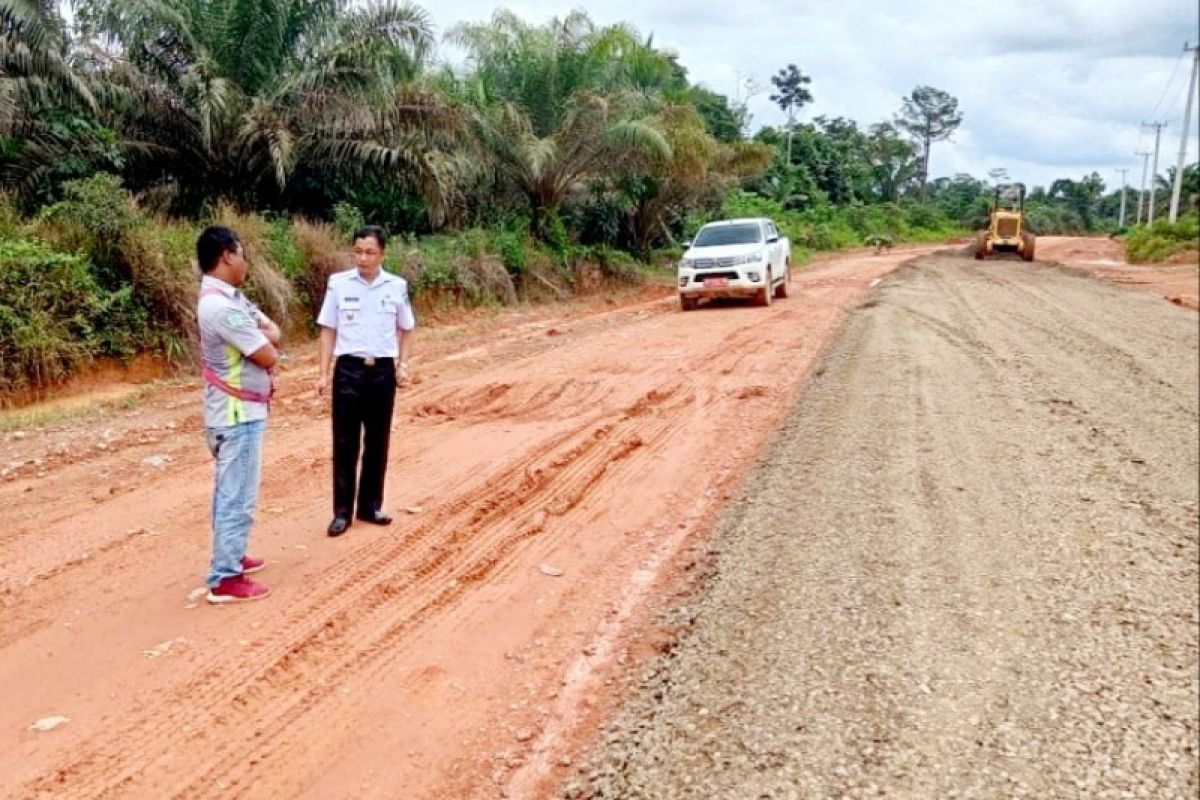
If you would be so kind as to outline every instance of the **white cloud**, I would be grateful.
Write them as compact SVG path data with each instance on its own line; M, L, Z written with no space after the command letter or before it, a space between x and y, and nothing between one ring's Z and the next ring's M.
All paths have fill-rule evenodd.
M768 100L770 75L793 61L811 78L814 101L801 116L846 116L865 126L892 118L903 96L922 83L935 86L956 95L965 118L953 141L935 144L930 171L935 175L964 171L982 178L990 167L1006 166L1014 177L1032 185L1097 171L1112 185L1120 166L1140 174L1141 162L1132 152L1154 144L1140 124L1153 113L1171 123L1163 134L1160 171L1175 163L1189 66L1182 54L1183 41L1200 42L1196 0L1046 0L1036 6L1019 0L967 2L960 0L843 0L837 3L808 0L647 0L637 3L598 4L587 9L597 23L630 22L644 34L654 33L656 45L676 52L692 79L726 95L735 95L738 78L751 73L768 90L751 101L755 125L780 123L784 115ZM441 31L459 22L489 19L495 6L479 0L449 0L426 6ZM507 3L509 9L535 24L570 12L571 6L538 0ZM1174 81L1167 98L1155 109L1174 72ZM1197 159L1194 135L1187 161Z

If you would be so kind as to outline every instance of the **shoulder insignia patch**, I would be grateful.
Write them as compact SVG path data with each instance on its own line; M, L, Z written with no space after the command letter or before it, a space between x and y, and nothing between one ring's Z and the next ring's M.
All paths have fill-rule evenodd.
M229 328L238 329L249 327L252 323L250 316L240 309L229 309L224 312L223 321Z

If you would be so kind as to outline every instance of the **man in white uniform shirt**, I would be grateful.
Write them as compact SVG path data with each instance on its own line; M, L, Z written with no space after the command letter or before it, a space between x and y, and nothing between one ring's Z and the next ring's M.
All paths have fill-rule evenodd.
M326 532L331 536L342 536L354 518L378 525L389 525L393 519L382 508L391 424L397 383L407 380L406 352L410 351L415 320L404 279L381 269L388 236L381 227L367 226L356 231L353 238L354 269L332 274L317 321L321 329L318 394L323 394L332 382L333 466L333 519Z

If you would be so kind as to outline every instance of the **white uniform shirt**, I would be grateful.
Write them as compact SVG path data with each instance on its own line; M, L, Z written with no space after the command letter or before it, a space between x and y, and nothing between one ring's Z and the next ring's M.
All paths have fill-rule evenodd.
M395 357L399 355L397 331L412 331L415 326L415 319L408 295L406 280L382 269L370 285L359 275L357 267L330 275L327 291L317 321L319 325L336 331L333 356L352 355L362 357Z

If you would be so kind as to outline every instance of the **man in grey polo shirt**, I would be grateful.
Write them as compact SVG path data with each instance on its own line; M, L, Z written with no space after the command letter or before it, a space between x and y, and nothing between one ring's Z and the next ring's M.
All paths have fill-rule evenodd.
M268 587L245 577L264 568L264 561L246 555L258 495L261 472L261 452L272 389L271 368L276 364L281 337L280 328L239 291L248 273L243 248L236 234L226 227L214 226L205 229L196 242L198 262L203 273L197 310L204 381L204 423L206 438L216 469L212 514L213 542L211 568L207 579L209 603L228 603L259 599L270 593Z

